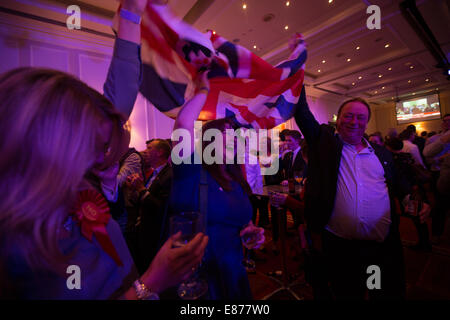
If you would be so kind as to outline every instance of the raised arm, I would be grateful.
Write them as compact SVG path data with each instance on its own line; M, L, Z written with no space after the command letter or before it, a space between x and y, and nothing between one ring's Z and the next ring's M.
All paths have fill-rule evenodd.
M320 128L319 124L310 110L308 104L306 100L306 96L305 87L303 86L299 101L296 106L296 109L294 117L297 125L303 134L306 140L309 145L313 145L319 136Z
M132 111L139 89L142 78L142 68L140 54L140 42L141 36L140 29L140 25L124 18L119 15L119 22L117 36L114 47L113 55L106 80L104 86L104 94L115 106L120 111L128 118ZM121 0L121 8L137 16L142 16L148 0Z
M196 84L197 89L196 93L193 98L184 104L178 114L174 126L174 131L178 129L183 129L188 131L190 135L191 141L191 150L194 151L194 126L195 122L198 118L201 111L206 101L207 96L209 92L209 82L207 76L207 72L202 73L204 74L199 75ZM174 141L174 145L178 144ZM184 157L189 155L183 155Z
M431 158L439 154L444 150L446 143L450 143L450 132L448 132L448 133L437 136L431 137L427 142L424 148L423 153L425 157Z

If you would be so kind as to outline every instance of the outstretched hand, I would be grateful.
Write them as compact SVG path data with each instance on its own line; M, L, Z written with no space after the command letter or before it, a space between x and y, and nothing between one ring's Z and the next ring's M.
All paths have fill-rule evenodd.
M206 70L206 71L199 73L198 74L195 80L195 85L197 92L203 90L208 91L209 93L210 87L210 83L208 77L209 70Z
M288 46L291 52L294 51L297 46L300 42L301 41L301 37L299 33L294 33L291 37L288 43Z
M241 230L240 235L242 237L246 237L250 239L245 246L249 249L257 249L261 247L264 243L265 242L264 229L260 227L256 227L251 220L250 222L246 227Z
M157 293L176 285L185 280L193 273L194 268L200 264L209 239L206 235L199 233L188 243L185 246L174 248L172 243L181 238L181 231L167 240L164 245L160 249L141 279L151 290Z

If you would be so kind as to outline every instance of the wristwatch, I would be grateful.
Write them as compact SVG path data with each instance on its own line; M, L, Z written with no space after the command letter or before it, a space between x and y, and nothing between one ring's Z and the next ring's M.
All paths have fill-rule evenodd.
M143 282L139 279L137 279L133 284L137 296L139 300L159 300L159 296L157 293L151 292Z
M121 17L136 24L140 24L141 20L141 18L139 15L125 9L121 8L119 13Z

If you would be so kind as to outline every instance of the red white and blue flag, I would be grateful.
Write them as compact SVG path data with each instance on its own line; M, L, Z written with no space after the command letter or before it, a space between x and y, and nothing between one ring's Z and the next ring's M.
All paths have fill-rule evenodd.
M208 120L224 118L232 118L238 126L258 129L263 128L270 129L292 118L303 86L305 61L307 56L305 44L300 35L299 43L287 60L274 67L244 47L233 44L211 31L204 34L198 31L172 14L167 6L149 5L143 17L141 30L142 34L142 42L143 80L140 91L158 110L175 119L182 105L193 97L196 88L194 82L198 74L204 70L209 69L210 92L198 120Z

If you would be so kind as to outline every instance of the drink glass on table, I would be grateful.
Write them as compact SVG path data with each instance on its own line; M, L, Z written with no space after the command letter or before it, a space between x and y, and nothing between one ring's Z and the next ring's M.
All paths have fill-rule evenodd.
M294 177L295 181L299 184L301 184L301 183L303 179L301 171L295 171L294 173Z
M172 243L174 247L181 247L185 245L195 237L200 232L205 233L205 223L203 217L200 212L182 212L175 215L170 218L170 234L174 235L181 231L181 237ZM206 281L199 276L198 268L196 268L195 272L185 281L179 285L177 292L180 298L187 300L194 300L204 295L208 289L208 285Z

